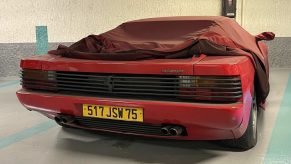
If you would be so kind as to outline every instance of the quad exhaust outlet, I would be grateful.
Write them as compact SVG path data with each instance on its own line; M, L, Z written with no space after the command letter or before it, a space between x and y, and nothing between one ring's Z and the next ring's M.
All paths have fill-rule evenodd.
M169 129L170 131L171 126L167 125L169 126L165 126L161 128L161 133L164 135L169 135L170 134Z
M56 116L55 119L56 122L61 123L65 123L65 124L74 122L74 118L70 116Z
M170 129L169 131L170 135L174 136L178 136L182 134L183 130L183 128L179 126L175 126L171 128Z
M161 127L160 132L163 136L180 136L185 135L186 130L185 129L183 126L177 125L165 125ZM75 118L71 116L65 115L57 115L59 116L55 116L55 118L54 118L57 123L62 124L69 124L75 122Z
M176 125L170 126L172 125L169 125L162 127L161 130L162 135L173 136L178 136L182 135L183 131L184 133L184 128L180 126Z

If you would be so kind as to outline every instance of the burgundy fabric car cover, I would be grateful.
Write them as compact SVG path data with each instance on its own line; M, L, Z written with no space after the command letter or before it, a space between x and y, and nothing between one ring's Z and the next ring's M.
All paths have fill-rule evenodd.
M141 60L163 58L171 59L178 58L188 58L194 55L204 54L209 55L245 55L252 59L256 71L255 84L258 101L260 103L264 102L269 92L268 70L268 62L265 56L260 49L258 45L259 41L264 40L273 40L274 34L270 32L261 33L260 35L254 36L245 31L240 25L230 18L218 16L183 16L181 17L171 17L151 18L127 22L120 25L114 29L99 35L91 35L82 39L68 47L60 45L57 50L48 51L49 53L71 58L98 60Z

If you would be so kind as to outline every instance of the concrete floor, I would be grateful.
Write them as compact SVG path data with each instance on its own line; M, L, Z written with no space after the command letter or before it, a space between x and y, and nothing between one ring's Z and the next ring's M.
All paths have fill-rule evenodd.
M0 111L0 164L6 164L27 163L48 164L55 163L60 164L71 163L69 164L92 163L159 163L172 164L177 163L181 164L196 163L232 163L241 164L263 163L268 151L269 143L276 118L291 70L285 69L272 69L270 77L271 90L266 107L266 111L261 112L259 120L259 139L256 147L250 150L242 152L236 152L222 147L215 142L189 141L180 141L152 139L137 137L97 133L82 130L72 129L65 129L60 127L45 117L35 112L29 112L18 102L15 93L20 87L15 78L5 78L0 79L0 102L1 106ZM291 162L289 157L285 163Z

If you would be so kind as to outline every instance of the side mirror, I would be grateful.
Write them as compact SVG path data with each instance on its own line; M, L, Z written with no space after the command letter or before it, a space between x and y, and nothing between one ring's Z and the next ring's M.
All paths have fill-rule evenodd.
M273 40L275 38L275 34L272 32L263 32L259 34L255 36L255 37L257 41L266 40L266 41Z

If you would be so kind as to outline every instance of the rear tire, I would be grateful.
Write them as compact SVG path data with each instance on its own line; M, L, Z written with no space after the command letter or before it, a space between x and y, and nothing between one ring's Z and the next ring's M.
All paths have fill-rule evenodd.
M240 138L231 140L224 140L223 143L227 146L234 148L237 148L243 150L247 150L255 146L257 142L257 116L258 110L255 93L252 100L252 108L250 112L249 123L248 121L248 126L245 132Z

